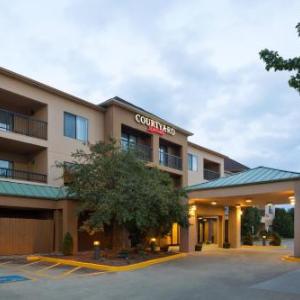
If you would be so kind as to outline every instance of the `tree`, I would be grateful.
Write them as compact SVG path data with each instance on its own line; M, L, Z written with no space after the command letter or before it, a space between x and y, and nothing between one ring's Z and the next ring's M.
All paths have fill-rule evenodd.
M259 227L261 220L261 215L259 209L254 207L247 207L243 210L243 214L241 220L241 232L242 236L246 236L254 234L256 234L259 228Z
M293 213L293 209L287 211L283 208L276 208L275 213L275 217L272 224L272 230L276 232L281 236L285 238L293 238L294 234L294 226Z
M274 69L274 71L281 71L285 70L291 72L296 72L294 73L296 74L291 76L289 81L288 82L291 87L294 88L300 93L300 56L288 59L285 59L279 55L277 51L267 50L269 49L264 49L259 52L260 57L266 64L266 70L268 71L272 69ZM296 26L297 31L298 33L299 38L300 36L300 24L299 22Z
M156 168L147 167L144 161L138 159L134 150L122 151L114 142L106 144L100 143L90 146L89 151L85 152L81 150L72 154L73 159L72 170L72 180L68 186L68 194L79 202L78 213L88 212L88 217L84 224L83 229L91 233L103 230L105 225L109 225L126 228L133 245L140 243L147 237L162 237L170 232L174 222L184 227L188 226L188 207L184 199L186 195L183 189L175 189L173 180L169 175ZM64 163L58 165L64 168Z

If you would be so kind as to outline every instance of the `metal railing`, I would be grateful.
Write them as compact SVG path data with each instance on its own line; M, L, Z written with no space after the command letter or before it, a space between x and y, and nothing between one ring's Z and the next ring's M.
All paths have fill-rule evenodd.
M0 168L0 177L5 178L9 178L13 179L29 181L36 182L47 183L47 175L25 171L13 169L5 168Z
M0 131L6 131L13 132L24 135L38 138L46 140L47 138L47 122L39 120L34 119L25 115L1 109L0 110Z
M152 162L152 148L146 145L139 144L123 140L121 142L121 146L122 150L129 151L134 151L138 158L142 160L150 162L151 160Z
M204 169L204 179L210 181L208 180L212 180L220 178L220 176L221 176L219 172L216 172L208 169Z
M182 170L182 160L180 157L166 153L166 152L159 151L159 164L165 166L175 169Z

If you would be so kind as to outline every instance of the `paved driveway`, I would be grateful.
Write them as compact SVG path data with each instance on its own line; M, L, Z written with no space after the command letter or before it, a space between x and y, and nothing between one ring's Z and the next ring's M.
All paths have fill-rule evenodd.
M0 299L26 299L30 300L41 299L89 299L187 299L223 300L246 299L268 299L277 300L300 299L300 264L282 261L281 256L287 254L290 250L258 250L252 249L226 250L210 249L212 250L190 255L186 258L158 265L145 269L131 272L117 273L101 273L89 276L73 271L67 276L58 276L50 277L36 276L35 280L24 281L0 285ZM5 264L0 266L0 276L4 274L23 274L21 270L9 270ZM33 265L24 268L34 268ZM69 271L62 270L65 274Z

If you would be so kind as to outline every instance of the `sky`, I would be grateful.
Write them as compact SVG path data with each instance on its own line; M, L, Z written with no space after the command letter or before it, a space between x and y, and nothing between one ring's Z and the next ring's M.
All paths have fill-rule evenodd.
M294 26L300 21L300 1L268 0L219 0L157 1L122 0L117 1L87 0L54 0L50 1L20 0L0 1L0 66L7 68L97 104L116 95L144 108L181 127L194 133L190 140L229 156L251 167L266 166L295 171L300 171L300 94L289 87L287 82L290 74L281 72L267 72L257 53L262 49L267 48L279 51L283 56L290 57L298 56L300 52L300 42Z

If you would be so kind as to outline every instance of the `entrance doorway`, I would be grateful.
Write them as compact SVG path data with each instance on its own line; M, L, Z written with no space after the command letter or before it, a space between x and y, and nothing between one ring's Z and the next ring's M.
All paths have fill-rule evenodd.
M198 243L206 244L208 245L213 244L217 244L218 242L217 238L218 222L217 223L218 217L216 216L208 216L210 217L205 216L202 216L198 217Z

